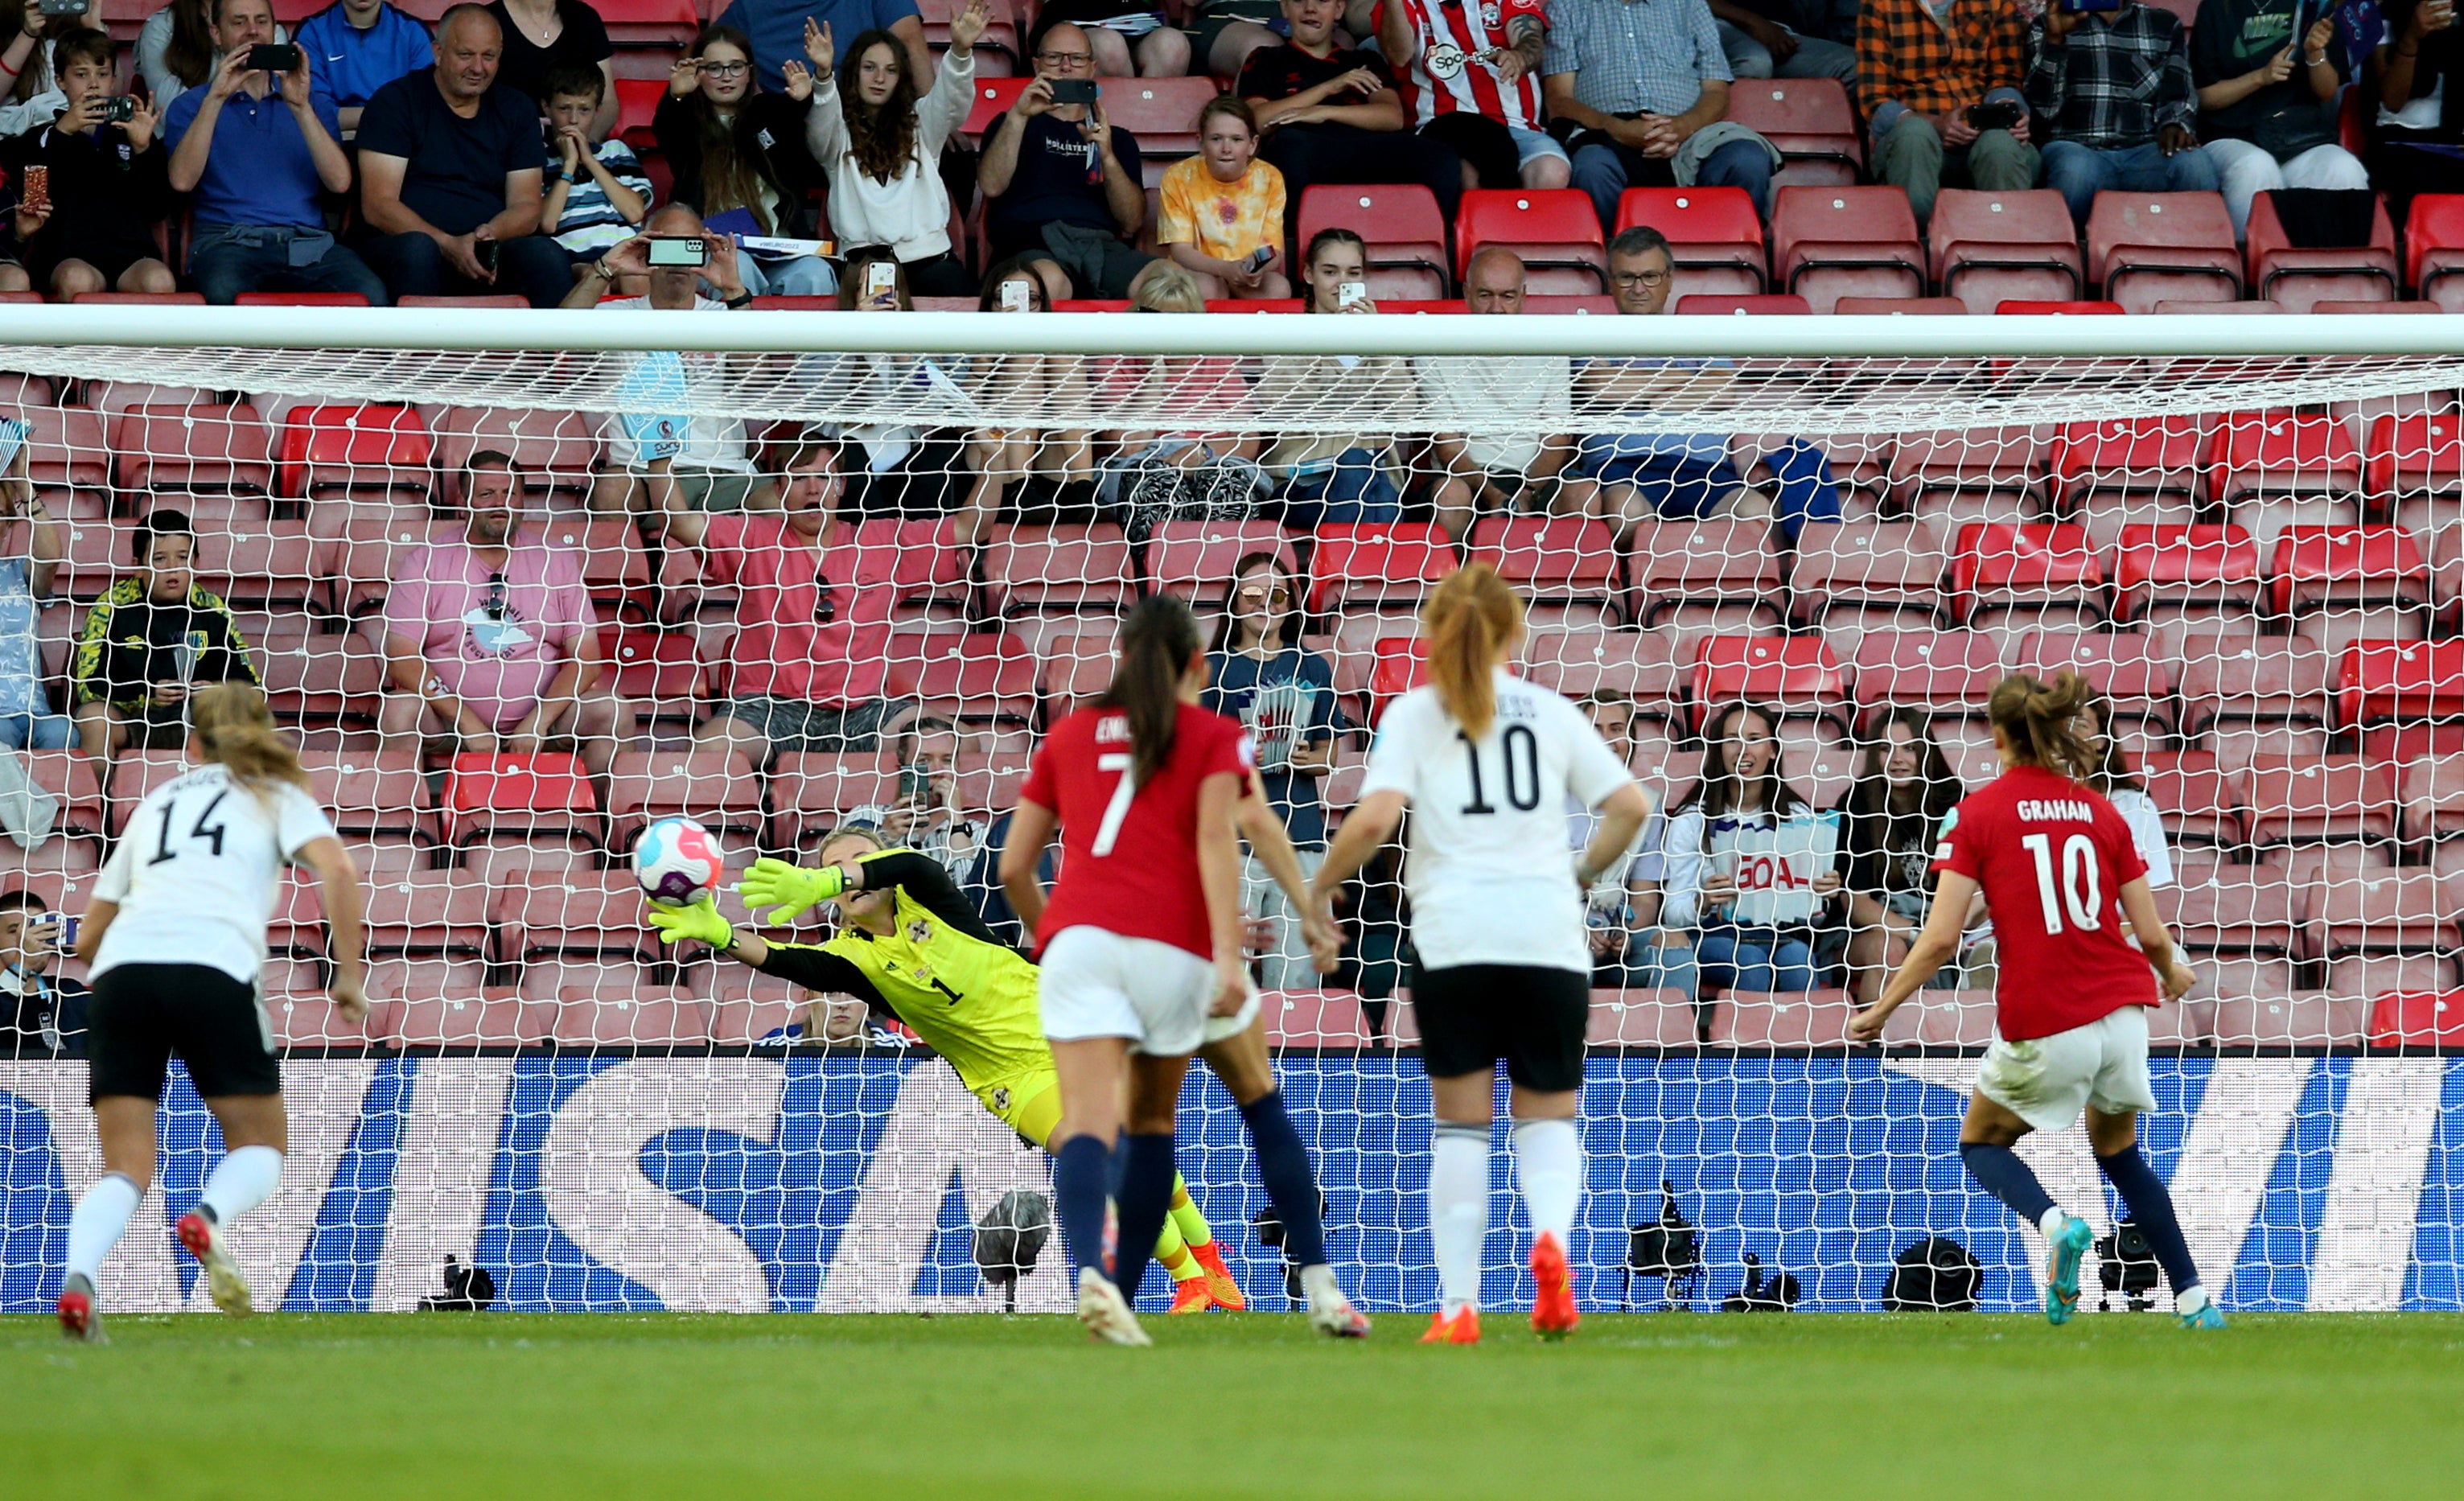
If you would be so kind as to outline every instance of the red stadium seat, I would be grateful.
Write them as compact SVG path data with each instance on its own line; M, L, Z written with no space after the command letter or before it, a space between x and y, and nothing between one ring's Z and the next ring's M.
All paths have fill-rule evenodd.
M599 809L593 786L575 757L559 753L524 756L462 754L454 757L447 775L442 805L445 839L454 847L504 837L527 840L544 838L599 845Z
M750 762L737 750L620 752L613 761L609 781L610 850L627 850L649 822L668 816L691 817L717 834L757 838L764 827L761 785Z
M1721 316L1811 315L1815 310L1807 298L1793 294L1775 294L1746 296L1694 294L1678 298L1673 309L1676 314Z
M1026 88L1030 78L1021 77L980 77L976 81L973 105L961 128L962 133L972 139L979 138L1014 105L1018 97Z
M1354 606L1396 610L1416 609L1427 593L1458 565L1455 550L1442 529L1433 523L1360 523L1319 527L1312 563L1311 611L1322 612Z
M2371 1048L2382 1048L2447 1050L2464 1047L2464 991L2444 990L2435 992L2401 991L2378 996L2371 1009L2367 1040Z
M2244 529L2235 526L2126 525L2122 528L2114 570L2116 621L2129 623L2161 608L2167 619L2243 618L2260 605L2261 574L2257 544Z
M2221 954L2307 958L2300 942L2300 894L2288 879L2284 866L2244 866L2195 861L2187 856L2177 867L2177 884L2152 892L2159 913L2184 949L2200 958Z
M1696 998L1678 988L1648 991L1595 989L1592 993L1586 1042L1595 1047L1691 1048L1697 1043L1699 1021Z
M2395 835L2400 808L2394 766L2351 756L2314 757L2254 757L2245 774L2251 818L2250 842L2260 847L2298 842L2387 840Z
M1944 606L1941 585L1946 563L1942 542L1933 529L1922 522L1810 523L1800 532L1791 582L1791 622L1799 628L1830 630L1848 625L1858 632L1878 628L1928 629L1939 623Z
M2232 520L2248 528L2263 548L2289 522L2328 523L2358 520L2362 475L2361 454L2344 421L2335 416L2277 411L2235 413L2225 418L2211 436L2207 453L2207 498L2211 505L2226 508Z
M2082 298L2085 282L2077 232L2060 194L2051 189L2010 191L1946 189L1939 194L1928 227L1931 273L1945 297L1959 298L1971 314L1991 314L2004 301L2013 299L2057 300Z
M711 1018L707 1004L683 992L648 983L614 982L584 987L560 986L553 1001L532 1001L528 1010L544 1013L548 1040L564 1045L634 1047L706 1043L711 1037Z
M310 776L313 793L344 838L434 840L436 832L433 804L414 753L363 755L345 758L327 751L306 750L300 757Z
M63 408L29 400L10 408L7 413L26 422L33 430L27 444L30 478L41 491L62 488L100 493L109 489L111 446L107 443L103 420L96 410L80 407Z
M1004 76L1016 72L1025 55L1008 0L995 0L990 9L993 19L976 44L978 77L988 77L987 63L998 65L998 72ZM919 6L926 40L936 58L950 44L950 21L966 8L960 0L920 0ZM1142 147L1146 139L1144 130L1137 131Z
M1699 187L1691 188L1632 188L1620 196L1616 231L1638 227L1653 228L1668 240L1675 268L1673 295L1706 294L1754 295L1766 292L1769 280L1764 231L1750 195L1736 187Z
M1881 1038L1882 1045L1947 1048L1981 1048L1992 1041L1994 1034L1995 1004L1991 992L1924 989L1887 1021Z
M499 992L495 999L486 998L476 984L452 996L420 996L402 999L389 1007L385 1029L391 1042L407 1047L504 1047L540 1039L523 1026L523 1006L510 992ZM475 976L479 966L454 966Z
M327 538L318 568L330 594L319 601L322 607L350 616L367 615L381 608L402 558L448 529L447 523L407 519L392 521L356 520L344 524L339 537Z
M476 959L484 950L488 918L486 886L460 872L414 869L405 880L392 883L368 882L364 887L367 943L371 958L438 957Z
M115 484L126 506L143 510L145 493L268 495L273 485L270 435L254 406L244 404L190 407L140 406L122 409L109 424L109 451L116 470Z
M1368 724L1374 728L1394 699L1427 681L1427 644L1418 635L1382 636L1374 643L1368 681Z
M395 306L404 308L418 307L488 308L516 309L530 307L528 300L518 295L502 294L466 297L407 295L396 299ZM646 80L651 82L661 94L665 88L664 80Z
M1747 521L1656 521L1638 524L1629 540L1633 605L1628 615L1642 625L1705 625L1723 629L1749 629L1781 624L1780 568L1767 523Z
M2089 277L2109 299L2133 312L2145 312L2160 300L2236 300L2242 296L2241 255L2222 196L2212 192L2156 193L2107 191L2099 193L2086 229Z
M132 750L123 753L112 762L105 790L108 800L110 837L120 838L130 814L149 792L187 774L191 768L184 752L175 750Z
M601 0L597 7L611 41L619 48L682 47L690 43L701 25L693 0Z
M1579 295L1604 293L1608 290L1604 241L1596 213L1587 194L1575 189L1469 189L1463 194L1456 224L1457 278L1465 277L1471 260L1480 249L1493 244L1514 252L1527 267L1526 289L1530 292Z
M646 702L654 717L698 720L700 705L708 696L707 676L691 631L623 629L603 629L603 651L615 674L615 692L624 698Z
M1843 316L1966 316L1971 311L1959 298L1939 297L1886 298L1842 297L1834 306L1834 314Z
M934 520L874 518L861 521L854 532L855 562L849 577L858 588L884 584L895 590L902 614L960 614L967 606L972 551L958 542L956 519L946 518Z
M2149 311L2159 316L2189 316L2225 317L2283 315L2292 310L2273 299L2247 299L2233 301L2168 300L2155 303Z
M2423 532L2458 514L2457 500L2464 499L2464 421L2452 411L2384 413L2371 420L2364 452L2362 493L2375 505L2386 507L2385 518L2409 530Z
M295 306L366 307L371 305L364 294L346 292L246 292L235 295L233 306Z
M2246 782L2242 771L2221 769L2212 751L2188 751L2179 753L2149 753L2141 759L2140 772L2150 797L2157 806L2170 840L2182 844L2233 848L2246 843L2248 826Z
M1098 80L1103 109L1110 122L1127 128L1136 137L1142 156L1149 153L1159 159L1195 154L1199 147L1195 124L1199 108L1221 92L1215 80L1202 75L1195 77L1104 77Z
M1865 158L1857 116L1844 88L1836 78L1738 80L1732 87L1727 118L1763 136L1781 155L1784 163L1773 178L1774 186L1852 184L1859 181Z
M1000 527L992 531L982 553L983 578L996 613L1117 611L1135 596L1129 545L1115 526L1042 528Z
M1443 298L1451 289L1447 245L1449 231L1435 194L1417 183L1397 185L1315 185L1304 189L1298 209L1296 242L1305 248L1322 229L1346 228L1359 234L1364 241L1371 295L1383 305L1390 298Z
M1036 668L1032 655L1018 638L1005 632L995 634L973 633L925 637L917 654L891 663L889 691L892 696L918 698L925 712L961 722L1003 722L1023 726L1033 714Z
M1165 521L1155 525L1145 549L1148 578L1155 590L1208 605L1221 604L1243 558L1258 552L1274 556L1287 572L1298 574L1297 558L1291 543L1278 525L1269 521Z
M2055 430L2049 426L1915 431L1899 434L1889 455L1884 483L1897 504L1917 519L1936 525L1938 537L1969 519L2025 519L2034 514L2046 450ZM1979 503L2017 513L2007 518L1966 514Z
M438 413L433 424L437 467L447 492L458 502L459 474L472 453L484 449L508 453L520 465L523 487L527 493L586 497L591 488L602 447L592 419L583 412L529 408L454 407Z
M1604 523L1580 517L1490 517L1476 521L1466 541L1469 560L1487 563L1534 603L1608 603L1620 591L1615 540Z
M629 870L570 873L561 882L498 886L489 895L489 915L497 962L522 962L539 956L559 955L649 962L659 959L659 944L644 917L644 898Z
M2395 234L2383 197L2374 201L2371 238L2366 247L2307 248L2295 245L2276 211L2274 191L2261 191L2254 197L2247 227L2247 281L2255 296L2280 302L2289 312L2309 312L2320 300L2380 298L2389 300L2401 297L2403 273Z
M35 751L24 752L32 780L60 802L55 826L57 833L101 837L109 831L106 805L90 760L80 751Z
M1799 993L1729 992L1714 1008L1709 1039L1715 1047L1845 1049L1848 1046L1845 1025L1858 1009L1842 991L1817 990Z
M1040 703L1038 722L1046 728L1089 702L1108 688L1116 669L1115 642L1112 637L1070 635L1051 638L1039 654L1037 691Z
M2316 638L2332 653L2360 638L2415 639L2427 633L2431 599L2429 570L2410 533L2387 525L2342 526L2296 525L2285 527L2277 540L2270 575L2270 607L2276 614L2291 617L2294 629Z
M77 304L115 305L205 305L206 299L202 294L193 292L153 293L92 292L76 294L69 301Z
M1858 702L1869 711L1897 706L1922 707L1939 716L1983 717L1986 697L2006 673L1996 644L1987 636L1968 631L1903 630L1870 634L1861 641L1852 666Z
M2410 201L2406 229L2406 280L2421 298L2438 304L2444 311L2464 311L2464 194L2420 194Z
M1774 706L1785 716L1825 717L1837 721L1843 732L1849 728L1844 674L1827 644L1818 637L1711 636L1702 640L1690 683L1695 727L1699 732L1714 706L1741 700Z
M2204 497L2201 467L2205 447L2203 430L2196 417L2164 416L2065 423L2055 434L2048 452L2048 499L2056 507L2086 518L2093 537L2101 530L2106 540L2117 540L2123 525L2191 524L2198 519L2197 502Z
M776 848L796 849L836 826L843 812L867 806L890 804L895 796L898 769L892 755L887 751L842 754L796 753L777 757L770 773L770 797L773 813L770 845Z
M2402 762L2425 754L2445 755L2463 748L2464 744L2464 639L2431 642L2405 640L2361 640L2346 648L2341 656L2336 688L2338 728L2356 732L2364 753L2374 758Z
M1805 298L1815 312L1829 313L1840 296L1924 296L1926 290L1926 258L1905 191L1895 187L1792 187L1778 189L1772 219L1771 255L1774 277L1789 292Z
M614 134L640 155L657 150L657 141L652 127L657 105L666 93L666 83L660 79L619 77L615 85L618 112Z
M2013 668L2048 680L2064 669L2075 671L2108 697L2117 722L2136 720L2167 735L2175 725L2173 669L2174 655L2167 643L2156 636L2104 631L2048 630L2025 636L2012 659Z
M2117 302L2101 299L2038 300L2031 299L2006 299L1996 304L1992 312L1998 316L2061 317L2070 316L2123 316L2129 311Z
M2084 625L2103 619L2103 570L2083 527L2065 523L2031 523L2018 525L1971 524L1962 529L1951 559L1952 618L1971 627L2006 613L2025 614L2047 626L2071 619Z
M2240 632L2226 634L2183 634L2176 645L2183 713L2182 735L2195 739L2227 725L2300 726L2321 731L2333 722L2334 711L2328 689L2330 657L2315 641L2303 636L2263 636Z
M417 409L408 406L295 406L284 417L277 448L279 496L311 498L323 495L396 494L425 497L430 490L433 442Z
M1522 655L1526 675L1536 684L1574 699L1597 693L1620 694L1636 702L1641 715L1663 719L1691 662L1681 663L1676 657L1677 638L1670 632L1579 627L1554 629L1534 628L1526 637Z
M290 725L374 725L385 677L381 649L362 634L311 634L303 628L253 636L250 641L259 660L267 701L276 718Z
M2215 1006L2214 1040L2218 1047L2253 1047L2269 1048L2350 1046L2363 1042L2365 1002L2360 998L2303 993L2281 999L2224 998Z
M2330 960L2353 953L2448 953L2458 947L2458 931L2441 876L2431 870L2374 870L2357 873L2329 872L2310 892L2310 920L2316 934L2318 957Z

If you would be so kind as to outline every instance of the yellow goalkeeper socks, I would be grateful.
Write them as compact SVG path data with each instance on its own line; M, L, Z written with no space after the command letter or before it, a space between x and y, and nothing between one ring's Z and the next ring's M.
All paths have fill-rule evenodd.
M1188 1191L1185 1180L1176 1176L1174 1195L1169 1206L1168 1225L1177 1229L1182 1240L1191 1247L1208 1245L1213 1239L1210 1224L1196 1205Z
M1177 1284L1203 1277L1204 1271L1191 1252L1173 1216L1168 1214L1156 1241L1155 1252L1155 1260L1163 1266Z

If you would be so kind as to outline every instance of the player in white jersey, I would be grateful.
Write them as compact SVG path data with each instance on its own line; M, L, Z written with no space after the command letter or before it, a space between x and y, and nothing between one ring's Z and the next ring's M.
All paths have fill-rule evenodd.
M1429 1211L1444 1301L1423 1343L1477 1343L1483 1246L1486 1231L1495 1067L1503 1059L1511 1081L1515 1173L1536 1233L1529 1259L1537 1290L1531 1323L1544 1337L1563 1337L1578 1322L1568 1252L1585 1174L1577 1116L1592 968L1584 894L1600 873L1620 865L1650 814L1650 800L1575 705L1506 671L1525 630L1522 601L1486 564L1472 563L1443 581L1423 610L1430 683L1397 699L1379 725L1359 804L1346 819L1313 884L1319 909L1392 834L1409 806L1406 869L1417 965L1410 988L1435 1103ZM1568 795L1600 815L1592 842L1570 865L1566 850Z
M225 1245L225 1227L276 1187L288 1138L273 1034L258 990L267 925L280 897L285 865L304 864L319 875L336 970L330 992L339 1014L354 1024L364 1017L363 905L353 862L308 789L310 780L253 686L228 682L202 690L192 699L191 753L199 767L148 794L130 816L95 886L75 950L91 966L90 1096L96 1111L104 1172L79 1200L72 1217L58 1313L65 1335L81 1341L101 1339L96 1287L102 1264L137 1209L154 1172L159 1104L170 1057L178 1055L222 1131L227 1154L207 1179L198 1204L178 1223L177 1237L202 1264L215 1306L235 1316L252 1313L250 1291Z

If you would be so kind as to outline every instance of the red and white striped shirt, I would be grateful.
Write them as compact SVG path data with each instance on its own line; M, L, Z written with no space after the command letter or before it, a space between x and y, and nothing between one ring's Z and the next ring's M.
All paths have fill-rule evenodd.
M1398 77L1398 92L1417 124L1426 124L1437 116L1467 110L1521 129L1542 128L1538 70L1528 71L1510 86L1503 85L1493 65L1481 59L1490 51L1511 46L1507 33L1517 18L1528 16L1545 27L1548 21L1543 0L1380 0L1380 5L1400 4L1418 37L1412 63Z

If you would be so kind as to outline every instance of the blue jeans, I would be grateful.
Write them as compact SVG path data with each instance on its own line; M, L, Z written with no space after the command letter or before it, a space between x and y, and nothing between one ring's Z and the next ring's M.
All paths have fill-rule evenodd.
M1591 196L1605 232L1615 232L1619 197L1628 187L1667 184L1666 163L1645 158L1626 146L1593 140L1573 153L1570 185ZM1698 186L1727 186L1744 188L1753 200L1758 215L1768 221L1771 210L1771 167L1769 154L1759 142L1737 140L1710 153L1698 175Z
M1662 936L1657 928L1630 932L1622 960L1602 960L1595 964L1593 982L1596 988L1623 988L1633 990L1678 989L1690 998L1700 994L1700 976L1695 950L1684 946L1663 946L1654 940Z
M73 748L79 743L75 721L65 716L43 714L0 715L0 745L11 750L57 750Z
M1695 953L1703 979L1711 988L1761 992L1803 992L1815 988L1812 949L1803 939L1785 938L1770 929L1705 928L1698 933Z
M1287 527L1305 531L1331 524L1396 522L1401 519L1401 497L1379 462L1379 456L1358 447L1344 451L1326 471L1295 477L1282 492L1280 522Z
M573 288L572 254L551 237L535 234L498 242L496 273L493 283L468 280L451 266L434 240L418 232L371 237L358 247L361 255L382 279L394 299L407 296L468 296L512 294L521 296L536 308L555 308Z
M1729 67L1738 79L1777 77L1791 79L1832 77L1853 92L1858 82L1858 61L1855 47L1789 30L1797 37L1797 47L1786 61L1776 61L1770 50L1741 28L1724 19L1715 22Z
M827 297L837 293L837 278L829 263L816 256L799 256L765 264L749 254L738 254L738 270L746 291L755 296Z
M2220 191L2220 181L2211 158L2194 146L2167 157L2154 143L2130 147L2094 148L2066 141L2053 141L2042 147L2044 185L2062 193L2076 226L2084 231L2098 192L2106 189L2152 192Z
M294 236L307 232L285 227L199 225L188 254L187 271L192 283L210 304L230 305L244 292L359 293L377 307L389 304L385 283L356 253L313 231L327 241L321 256L303 265L292 263Z

